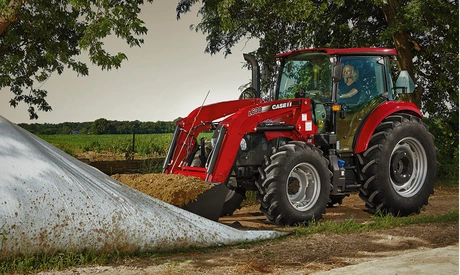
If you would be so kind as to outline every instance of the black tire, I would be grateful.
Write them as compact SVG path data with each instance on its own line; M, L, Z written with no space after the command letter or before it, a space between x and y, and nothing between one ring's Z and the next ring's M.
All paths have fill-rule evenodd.
M360 191L360 197L364 200L369 211L375 213L392 214L396 216L405 216L415 213L419 213L422 207L427 204L429 196L434 193L434 184L436 180L437 163L436 158L437 149L434 144L434 138L419 118L408 114L396 114L388 117L379 125L371 138L368 149L359 157L363 179Z
M328 207L332 207L336 204L340 204L341 205L343 201L343 197L344 198L350 195L348 195L349 194L345 195L330 195L329 197L329 201L327 205Z
M326 207L329 200L330 188L330 180L332 173L328 167L329 161L323 156L322 151L306 143L293 141L279 147L272 156L268 159L259 184L259 191L258 198L261 203L260 211L266 215L267 220L279 225L290 225L306 223L315 220L319 220L325 212Z
M226 198L220 215L221 217L228 216L232 216L234 212L235 211L241 208L241 204L244 200L246 197L246 192L244 189L238 188L234 190L230 190Z

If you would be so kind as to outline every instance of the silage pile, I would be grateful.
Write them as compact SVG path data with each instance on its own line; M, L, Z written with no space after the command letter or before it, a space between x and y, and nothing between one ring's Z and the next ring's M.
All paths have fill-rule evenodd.
M183 175L165 174L116 174L111 176L114 179L142 192L165 202L179 207L183 206L191 202L201 194L210 189L213 186L198 178L194 177L188 177Z
M161 251L181 248L211 246L274 238L282 234L271 231L241 231L215 222L161 201L126 185L104 174L100 171L72 157L0 116L0 238L0 260L20 255L47 254L84 251L129 253L147 251ZM165 180L171 184L178 182Z

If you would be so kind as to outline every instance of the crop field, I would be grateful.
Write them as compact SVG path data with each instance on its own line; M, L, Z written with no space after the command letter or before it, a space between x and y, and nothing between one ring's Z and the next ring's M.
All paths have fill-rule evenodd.
M90 151L98 153L104 153L123 154L132 150L133 139L133 135L128 134L124 135L40 135L41 138L67 153L71 155L76 156L81 153ZM134 152L141 156L160 156L165 155L172 137L172 134L147 134L145 135L136 135L134 142Z
M39 137L63 151L75 157L77 157L85 152L108 153L120 155L130 152L132 152L133 140L133 134L109 134L107 135L39 135ZM136 156L141 158L154 157L164 157L166 154L173 135L172 133L167 133L165 134L139 134L134 136L134 152ZM199 135L207 139L211 139L212 133L206 133Z

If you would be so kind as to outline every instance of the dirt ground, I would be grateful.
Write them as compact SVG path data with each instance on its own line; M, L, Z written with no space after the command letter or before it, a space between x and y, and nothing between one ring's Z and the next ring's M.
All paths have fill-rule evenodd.
M115 274L119 275L138 274L311 274L319 272L329 274L397 274L391 271L391 264L397 264L394 259L409 259L400 264L412 271L426 267L419 264L424 259L418 253L431 252L429 258L432 262L433 274L458 274L458 252L459 226L457 222L450 223L414 225L383 230L375 230L363 233L341 234L315 234L308 236L297 236L292 234L284 238L258 243L205 249L191 252L167 254L159 257L141 258L133 258L121 263L108 266L99 266L75 268L65 271L40 273L44 274ZM245 230L274 230L291 231L292 228L275 226L265 221L265 217L259 212L257 206L249 206L237 211L233 216L222 218L219 222ZM364 205L356 194L344 200L342 205L328 208L324 220L344 221L353 218L356 222L369 223L372 216L366 212ZM459 208L458 188L437 188L421 215L442 214ZM372 261L376 259L387 260L382 268ZM355 267L355 271L341 272L342 268ZM370 272L361 268L360 264L369 264ZM431 273L415 272L419 274L430 274ZM444 252L446 247L450 254ZM335 269L339 272L328 271ZM440 272L442 267L447 268ZM410 264L414 265L412 270ZM438 248L442 250L432 250Z

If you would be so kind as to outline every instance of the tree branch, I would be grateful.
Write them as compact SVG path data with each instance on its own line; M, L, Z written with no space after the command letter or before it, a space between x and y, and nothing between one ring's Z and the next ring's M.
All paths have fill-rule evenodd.
M18 14L19 10L25 2L25 0L10 0L8 5L0 14L0 35L3 35L2 34L10 24L18 20Z

